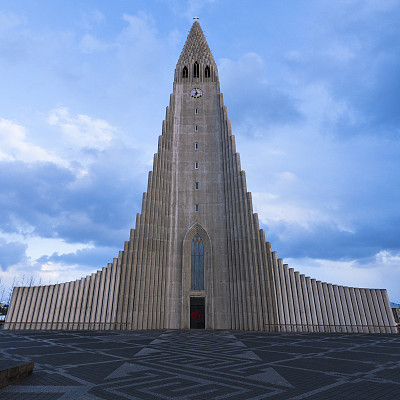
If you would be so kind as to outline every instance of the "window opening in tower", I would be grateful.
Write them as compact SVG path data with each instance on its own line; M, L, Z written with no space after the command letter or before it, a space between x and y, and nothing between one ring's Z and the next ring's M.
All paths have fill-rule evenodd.
M199 65L197 61L194 63L193 76L195 78L199 78Z

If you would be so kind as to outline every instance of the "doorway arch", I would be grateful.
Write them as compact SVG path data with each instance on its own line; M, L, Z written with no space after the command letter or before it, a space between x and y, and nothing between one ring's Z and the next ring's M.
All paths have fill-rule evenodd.
M181 325L182 329L189 329L191 316L190 311L190 305L198 302L204 300L205 328L213 328L213 279L212 256L212 245L210 237L204 228L198 223L193 223L187 230L184 236L182 250L182 308Z

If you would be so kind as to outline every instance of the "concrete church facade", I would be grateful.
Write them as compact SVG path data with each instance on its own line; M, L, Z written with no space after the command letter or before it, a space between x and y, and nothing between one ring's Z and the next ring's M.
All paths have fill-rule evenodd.
M217 67L199 23L194 22L176 66L173 91L163 124L153 168L149 175L147 192L143 194L142 210L136 219L136 226L118 257L100 271L76 281L53 285L14 288L5 329L170 329L191 329L195 328L243 330L395 333L396 329L386 289L363 289L333 285L306 277L284 264L271 249L253 211L251 194L247 192L245 174L242 170L220 88Z

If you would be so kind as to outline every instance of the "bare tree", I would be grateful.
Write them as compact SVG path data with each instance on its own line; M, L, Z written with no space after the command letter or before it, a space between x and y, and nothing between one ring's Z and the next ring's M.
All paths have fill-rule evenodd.
M1 277L0 280L0 302L4 302L5 301L5 297L6 289L3 283L2 282Z
M18 282L15 276L13 279L13 280L12 284L9 290L9 293L8 298L6 302L9 305L11 301L12 295L14 288L14 287L18 286Z
M11 285L8 289L2 282L0 277L0 302L3 302L9 305L11 301L13 291L16 286L35 286L36 283L33 275L30 276L29 279L24 275L23 275L20 282L16 277L14 277ZM40 279L36 286L41 286L42 284L42 280Z

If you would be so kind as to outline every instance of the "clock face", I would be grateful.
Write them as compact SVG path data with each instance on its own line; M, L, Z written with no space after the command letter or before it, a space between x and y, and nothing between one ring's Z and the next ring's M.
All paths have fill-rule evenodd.
M203 94L201 89L197 88L193 88L190 93L192 97L197 98L201 97L202 95Z

